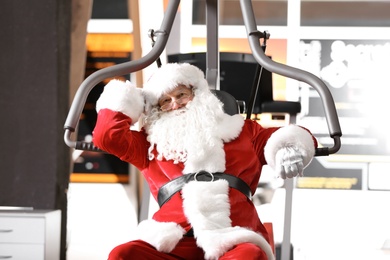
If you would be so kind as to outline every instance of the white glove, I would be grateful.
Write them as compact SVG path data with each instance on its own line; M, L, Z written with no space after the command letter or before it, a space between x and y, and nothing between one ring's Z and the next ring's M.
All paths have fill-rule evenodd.
M114 79L109 82L104 88L103 92L99 98L96 103L96 111L98 112L102 109L107 108L113 111L121 112L126 115L132 119L132 124L135 124L137 122L144 110L144 98L142 94L142 89L136 87L129 81L124 82L119 80Z
M304 167L302 154L296 147L290 146L284 147L278 150L275 156L275 173L283 179L296 177L297 176L303 176L303 169Z

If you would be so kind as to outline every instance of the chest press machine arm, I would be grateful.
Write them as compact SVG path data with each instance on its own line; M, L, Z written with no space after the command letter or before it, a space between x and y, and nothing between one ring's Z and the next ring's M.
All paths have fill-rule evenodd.
M99 151L93 144L79 141L73 141L70 136L76 129L82 111L89 93L97 84L105 79L120 75L124 75L141 70L154 62L158 59L165 48L174 20L180 1L178 0L170 0L160 28L156 34L156 40L153 47L149 53L137 60L127 62L102 69L92 74L84 80L77 91L66 119L64 127L65 131L64 138L65 143L70 147L75 149ZM248 40L254 57L258 63L269 71L294 79L305 82L314 88L320 95L325 112L330 137L334 139L334 146L330 148L326 147L322 148L317 148L316 153L317 156L336 153L340 148L341 144L340 140L341 132L337 114L332 96L329 90L326 86L319 78L308 72L282 64L275 62L267 57L260 45L260 38L265 35L257 31L253 9L251 1L245 0L240 0L243 17L248 36ZM217 13L218 9L216 0L206 0L207 30L207 45L208 49L207 58L207 66L206 77L211 87L215 88L218 77L218 47L217 43L218 35L218 22Z
M143 69L157 60L165 48L167 43L168 39L180 1L178 0L173 0L168 3L167 9L160 28L156 34L157 38L152 49L144 56L139 59L115 65L101 69L93 73L83 81L77 91L73 100L64 125L65 132L64 137L64 141L69 147L81 150L96 151L100 151L93 143L78 141L73 141L71 137L72 133L74 133L76 129L89 93L96 85L106 79L121 75L126 75Z
M319 94L324 108L330 137L332 137L334 141L334 146L332 147L316 148L316 156L322 156L336 153L340 149L341 145L340 138L342 134L334 101L332 96L328 88L323 81L316 76L306 71L275 62L267 57L260 45L260 37L268 37L257 31L253 9L250 1L240 0L241 7L244 21L248 36L248 41L254 57L258 63L271 72L279 74L283 76L307 83L316 90Z

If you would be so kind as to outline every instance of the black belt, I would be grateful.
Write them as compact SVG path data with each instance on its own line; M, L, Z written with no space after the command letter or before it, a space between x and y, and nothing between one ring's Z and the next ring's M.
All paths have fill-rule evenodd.
M161 207L176 193L180 191L185 184L191 181L212 181L216 180L223 179L228 181L230 187L238 190L244 194L249 199L251 199L252 194L249 186L241 179L235 176L229 174L218 172L214 173L210 173L205 171L201 171L196 173L186 174L177 178L176 178L165 184L159 189L157 198L159 206Z
M188 232L184 234L184 237L194 237L194 232L192 227L191 229L187 231Z

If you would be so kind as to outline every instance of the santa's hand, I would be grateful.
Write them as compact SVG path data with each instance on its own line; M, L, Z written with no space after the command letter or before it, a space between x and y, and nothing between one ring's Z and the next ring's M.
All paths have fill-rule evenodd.
M142 94L142 89L135 86L129 81L124 82L119 80L114 79L109 82L104 88L103 92L99 98L96 103L96 111L98 112L102 109L109 109L113 111L120 112L126 115L132 119L132 124L136 123L140 117L144 110L144 98Z
M275 173L283 179L296 177L297 176L303 176L303 170L304 166L302 153L296 147L290 146L288 147L284 147L279 149L275 156Z
M295 176L302 176L304 168L310 163L313 158L317 144L311 133L307 130L301 127L294 125L288 125L290 126L281 127L272 134L268 140L264 148L264 156L267 163L282 179L291 178Z

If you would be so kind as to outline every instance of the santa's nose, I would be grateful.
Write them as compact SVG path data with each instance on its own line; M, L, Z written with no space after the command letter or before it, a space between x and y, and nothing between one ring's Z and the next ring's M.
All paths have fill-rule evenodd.
M182 107L182 104L179 104L175 101L173 101L172 104L172 108L170 109L174 110L178 109Z

